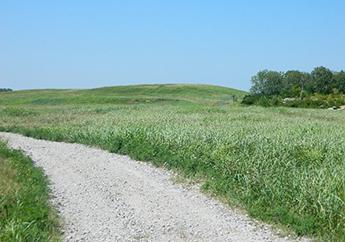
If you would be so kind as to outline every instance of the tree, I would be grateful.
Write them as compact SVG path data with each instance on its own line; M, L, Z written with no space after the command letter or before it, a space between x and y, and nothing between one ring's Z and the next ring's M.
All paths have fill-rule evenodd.
M0 92L9 92L14 91L12 89L8 88L0 88Z
M345 72L343 71L339 72L334 74L335 83L335 86L338 90L339 91L345 94Z
M283 87L283 73L274 71L265 70L259 72L254 76L252 78L252 86L251 91L253 94L262 95L269 95L267 96L275 95L279 95L282 93Z
M310 80L310 74L308 73L298 71L294 70L289 70L291 71L287 71L284 75L284 79L285 87L284 94L288 96L299 96L302 100L305 92L306 85Z
M306 92L308 92L307 87L307 85L311 82L312 78L311 79L311 74L306 72L303 72L300 80L300 86L301 90L300 95L300 99L302 100Z
M328 94L332 92L333 72L328 69L322 66L321 67L317 67L311 72L312 82L313 82L312 89L313 92L324 94Z
M284 74L284 78L285 88L288 95L294 95L293 90L295 88L300 86L299 82L300 82L302 74L300 71L293 70L289 70Z

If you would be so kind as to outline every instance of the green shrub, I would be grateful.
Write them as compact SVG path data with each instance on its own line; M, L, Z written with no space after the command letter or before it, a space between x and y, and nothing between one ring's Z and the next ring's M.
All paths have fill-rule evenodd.
M276 106L296 107L301 108L319 108L323 109L333 107L337 107L345 105L345 95L341 94L332 94L328 95L314 94L315 95L304 96L303 100L296 98L296 99L283 102L284 98L277 96L272 96L252 95L248 95L243 99L242 104L249 105L257 105L265 107Z

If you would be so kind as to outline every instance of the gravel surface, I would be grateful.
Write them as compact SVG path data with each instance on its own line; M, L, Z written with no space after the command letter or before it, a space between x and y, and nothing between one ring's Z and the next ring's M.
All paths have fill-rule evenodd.
M33 159L36 165L42 167L51 182L52 200L64 222L63 237L65 241L228 241L292 241L292 238L281 237L268 226L254 221L239 211L233 210L200 192L197 187L187 187L180 184L175 184L172 180L173 175L168 171L158 168L146 163L132 160L129 157L110 153L102 150L81 145L39 140L8 133L0 133L1 138L8 141L10 147L22 150Z

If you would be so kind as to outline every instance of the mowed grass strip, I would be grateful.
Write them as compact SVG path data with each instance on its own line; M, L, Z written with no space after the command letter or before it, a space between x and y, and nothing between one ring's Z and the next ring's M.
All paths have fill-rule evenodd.
M59 224L57 216L55 212L51 207L48 201L49 197L47 185L47 181L41 169L33 166L33 162L27 157L18 151L11 150L7 148L5 143L0 142L0 241L60 241L59 230Z

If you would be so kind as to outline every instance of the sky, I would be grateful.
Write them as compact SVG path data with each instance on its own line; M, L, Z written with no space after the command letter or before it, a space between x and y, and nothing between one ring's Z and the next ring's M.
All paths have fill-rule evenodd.
M283 71L294 69L310 71L317 66L325 66L333 70L345 69L345 0L288 0L283 1L263 0L259 1L205 0L101 0L97 1L85 0L29 0L0 0L0 86L17 89L52 88L82 88L147 83L202 83L226 86L246 90L250 88L250 79L258 70L269 69Z

